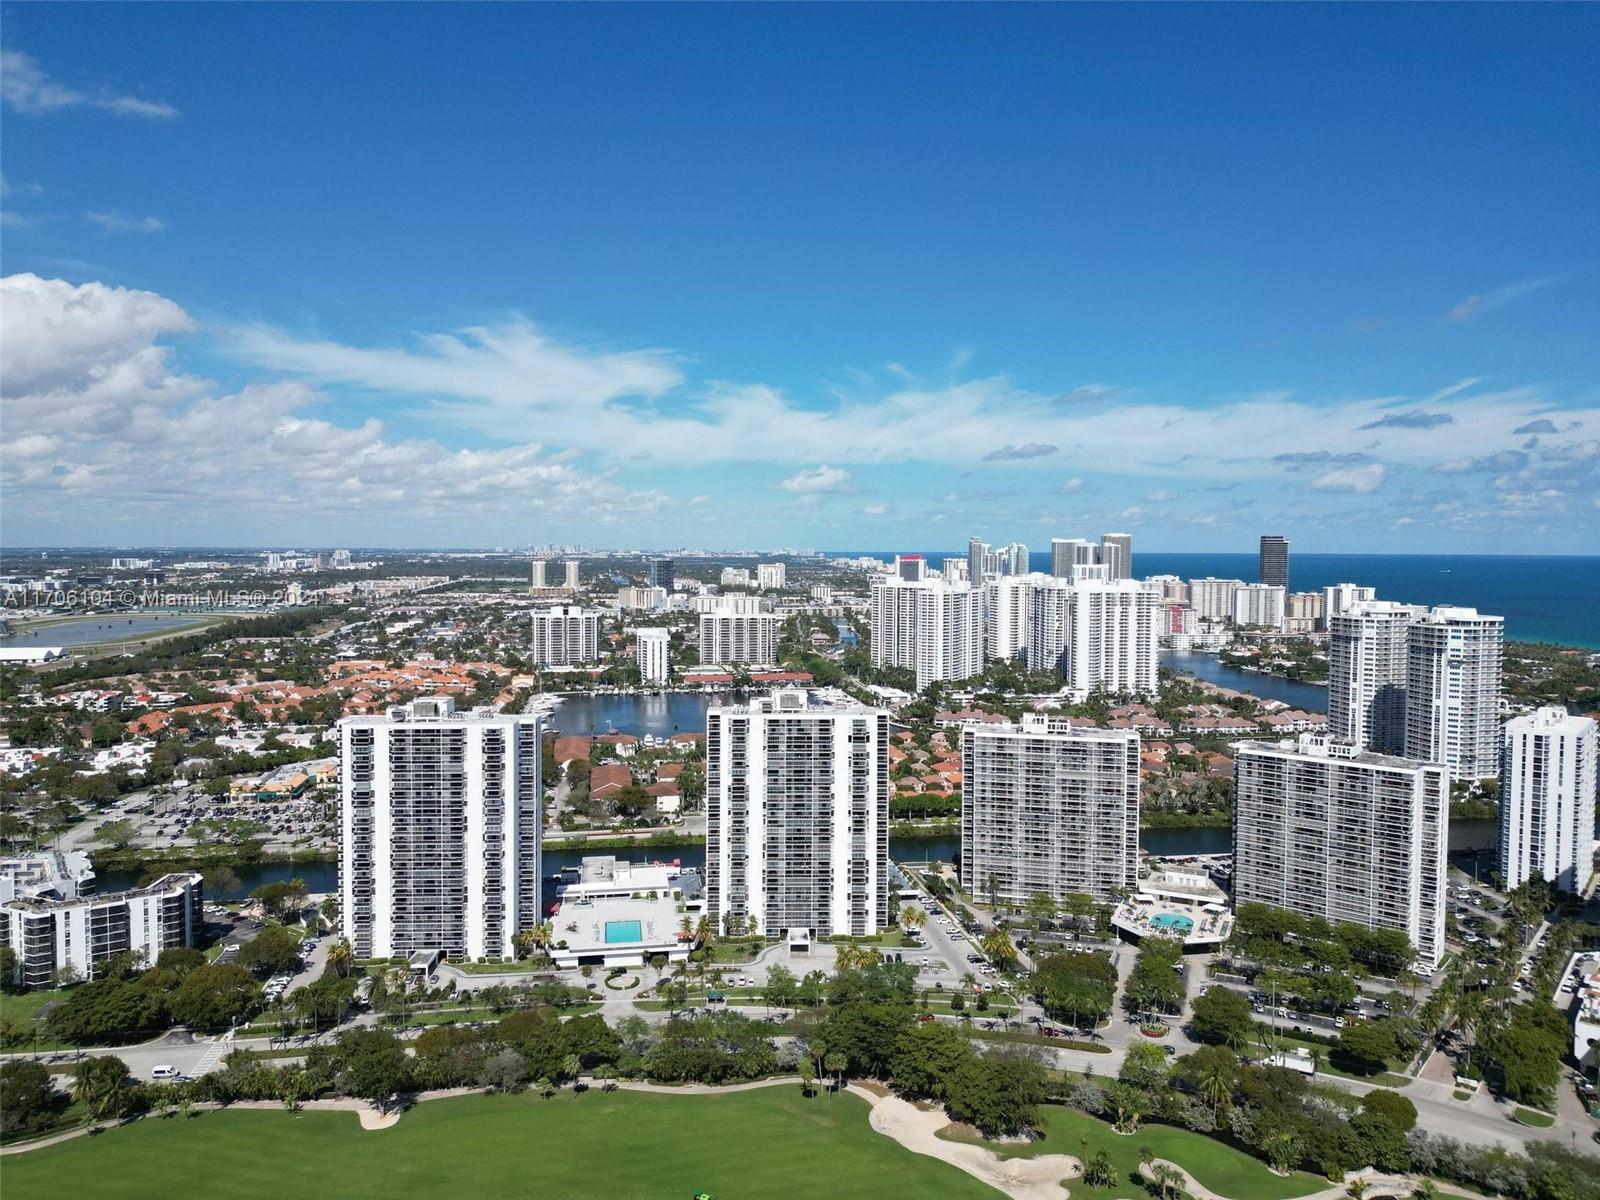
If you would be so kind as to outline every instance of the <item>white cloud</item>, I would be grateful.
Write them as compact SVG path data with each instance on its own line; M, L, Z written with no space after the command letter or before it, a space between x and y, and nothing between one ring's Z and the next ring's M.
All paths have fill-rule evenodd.
M163 219L153 216L134 216L115 210L102 212L85 212L85 220L100 227L104 231L114 233L127 232L149 234L167 229L167 224Z
M848 490L852 479L850 472L824 464L807 470L803 470L781 481L777 486L780 490L802 493L824 493Z
M1179 495L1175 492L1167 489L1159 489L1144 496L1144 502L1155 504L1168 503L1177 499Z
M30 55L17 51L0 51L0 102L18 112L29 114L45 114L68 108L88 107L120 115L156 119L168 119L179 115L178 109L168 103L102 90L87 92L66 85L50 77Z
M885 515L889 510L889 506L884 503L878 503L864 506L862 510L863 514L875 516L880 515Z
M1063 493L1073 493L1082 489L1084 485L1084 481L1078 477L1073 477L1064 481L1058 486L1057 491Z
M1446 313L1446 319L1456 323L1468 322L1561 281L1565 277L1557 275L1519 281L1485 293L1475 293L1467 296Z
M193 328L182 308L155 294L93 283L79 286L23 275L0 280L0 315L6 330L0 367L6 418L0 457L9 524L54 519L63 510L89 529L101 527L108 515L165 515L189 526L223 514L257 527L267 517L346 516L366 522L399 515L409 521L572 515L603 523L660 511L669 498L656 489L627 490L606 473L587 474L535 442L492 449L453 449L432 440L391 438L377 419L344 426L313 415L324 398L301 381L249 385L231 394L176 370L161 338Z
M1318 476L1308 485L1313 491L1329 493L1344 493L1365 494L1373 492L1383 484L1387 475L1386 468L1380 464L1370 464L1365 466L1333 469Z

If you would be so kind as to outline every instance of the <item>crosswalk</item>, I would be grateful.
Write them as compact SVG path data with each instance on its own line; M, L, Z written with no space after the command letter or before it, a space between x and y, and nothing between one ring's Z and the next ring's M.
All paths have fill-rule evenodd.
M232 1036L226 1035L213 1041L203 1057L199 1061L192 1073L195 1078L205 1075L217 1067L232 1047Z

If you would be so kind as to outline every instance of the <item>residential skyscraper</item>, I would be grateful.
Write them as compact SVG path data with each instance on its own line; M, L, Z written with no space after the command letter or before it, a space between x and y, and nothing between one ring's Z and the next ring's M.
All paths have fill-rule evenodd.
M530 587L534 589L541 589L547 587L547 561L542 559L532 559L530 567Z
M1002 575L1025 575L1031 572L1030 558L1028 545L1014 541L998 552L998 573Z
M1085 539L1058 539L1051 540L1051 574L1061 578L1071 578L1073 566L1095 565L1098 561L1098 549L1095 544Z
M1036 580L1051 578L1043 575L1002 575L985 583L984 590L986 654L993 659L1015 659L1023 656L1029 641L1029 619L1031 590Z
M346 935L359 958L388 958L437 949L452 958L513 957L515 934L540 922L541 784L540 718L481 709L459 714L451 696L436 696L391 708L386 716L347 717L338 724L341 747L340 902Z
M1191 605L1199 617L1216 621L1233 619L1233 600L1235 593L1246 585L1243 580L1207 577L1203 579L1192 579L1189 584Z
M864 706L812 706L804 692L787 688L743 706L716 707L708 710L705 772L707 821L706 896L708 914L721 926L731 917L755 918L760 932L773 935L802 928L818 935L870 936L888 927L889 713Z
M1019 725L967 724L961 731L963 788L961 817L962 883L971 895L1019 906L1041 891L1059 901L1074 893L1085 893L1104 903L1137 884L1140 738L1136 731L1074 728L1067 719L1028 712Z
M581 585L580 572L580 563L576 560L569 560L564 563L564 587L575 592L579 590Z
M1407 686L1406 757L1447 764L1454 780L1471 781L1497 774L1500 755L1499 709L1502 677L1503 617L1479 614L1475 608L1437 606L1411 624L1407 640Z
M1109 582L1088 581L1075 584L1068 590L1068 624L1063 675L1068 686L1080 694L1100 690L1114 694L1156 695L1158 684L1160 626L1158 616L1160 597L1132 579Z
M927 576L927 565L923 556L919 554L911 555L897 555L894 564L894 575L902 581L915 582L924 580Z
M1398 755L1404 752L1406 723L1407 638L1412 623L1426 611L1425 607L1386 601L1367 600L1349 603L1329 620L1328 732L1331 737L1377 753Z
M1258 579L1260 583L1287 589L1289 581L1289 543L1287 538L1279 535L1262 535L1260 539Z
M1028 631L1025 654L1028 669L1035 672L1064 671L1071 623L1070 605L1073 586L1069 578L1036 574L1028 577L1027 613Z
M1109 568L1109 579L1129 579L1133 578L1132 563L1132 535L1127 533L1103 533L1101 539L1098 560Z
M636 648L636 658L642 683L664 683L668 681L670 670L670 630L663 627L642 627L635 630Z
M989 547L977 537L969 538L967 557L967 580L976 586L984 583L984 568L985 558L989 551Z
M1323 616L1325 629L1331 629L1332 618L1348 609L1358 602L1373 601L1376 597L1375 588L1348 583L1341 583L1323 588L1324 601Z
M777 650L781 620L776 614L757 611L739 611L721 607L699 616L699 658L703 665L736 664L771 664L777 662Z
M1282 631L1284 623L1286 595L1283 586L1264 584L1246 584L1233 591L1231 616L1235 625L1241 628L1264 628Z
M871 587L871 654L874 665L908 668L915 671L918 691L935 681L965 679L982 672L984 643L983 592L967 582L950 583L938 578L911 580L891 576L874 578Z
M535 663L542 666L567 666L593 662L599 659L599 637L600 615L597 610L590 610L574 604L562 604L534 611L532 615L532 656Z
M1378 755L1319 735L1302 734L1297 741L1245 742L1235 744L1234 904L1262 903L1313 918L1404 932L1420 960L1431 969L1444 951L1445 884L1448 837L1449 772L1442 764Z
M782 590L786 585L786 564L781 561L770 563L761 563L757 565L757 586L763 590Z
M675 561L671 558L658 558L650 561L648 571L648 586L653 587L658 587L663 589L670 595L674 589L675 573Z
M1597 724L1593 718L1571 715L1562 707L1542 707L1532 713L1516 717L1504 724L1500 790L1500 866L1502 886L1509 891L1538 875L1567 893L1582 894L1593 868L1597 767Z

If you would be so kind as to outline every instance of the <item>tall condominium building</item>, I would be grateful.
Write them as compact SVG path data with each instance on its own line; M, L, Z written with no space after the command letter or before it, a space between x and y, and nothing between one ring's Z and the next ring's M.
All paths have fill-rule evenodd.
M1592 872L1597 778L1597 724L1593 718L1576 716L1559 707L1541 707L1533 713L1516 717L1504 724L1500 788L1500 867L1503 887L1512 890L1537 875L1565 891L1581 895Z
M358 958L385 958L438 949L453 958L513 957L515 934L540 922L541 784L541 726L538 717L500 713L490 708L458 713L450 696L420 698L380 716L349 717L340 722L341 762L340 901L346 933Z
M1118 890L1136 887L1138 862L1140 740L1136 731L1073 728L1066 719L1030 713L1017 725L967 724L961 732L963 784L961 817L962 881L969 894L1020 906L1041 891L1060 901L1076 892L1109 902Z
M1405 747L1406 713L1407 638L1412 622L1426 611L1423 607L1387 601L1355 601L1341 608L1329 621L1328 676L1328 732L1332 737L1378 753L1401 754Z
M984 644L983 593L967 582L949 583L940 579L908 580L892 576L873 579L871 590L871 652L874 665L906 668L915 671L918 690L937 680L962 680L982 672Z
M564 563L564 578L563 587L573 591L579 590L581 581L580 576L580 563L576 560L569 560Z
M1473 608L1436 607L1413 622L1407 636L1406 731L1406 757L1447 764L1454 780L1477 780L1497 773L1500 755L1499 714L1502 673L1503 617L1480 614Z
M728 593L721 595L698 595L690 598L690 610L696 613L717 612L746 613L756 613L771 612L772 605L769 599L760 595L741 593Z
M1375 754L1319 735L1302 734L1297 741L1245 742L1235 744L1234 904L1262 903L1315 918L1404 932L1430 970L1444 951L1445 886L1448 833L1449 773L1443 765Z
M1099 562L1109 568L1109 579L1129 579L1133 578L1132 565L1132 534L1112 532L1102 534L1099 550Z
M671 558L658 558L650 561L648 568L648 585L653 588L662 588L669 594L674 590L675 574L675 560Z
M1068 592L1068 623L1063 674L1067 685L1079 693L1102 690L1115 694L1155 695L1158 685L1159 645L1158 596L1134 580L1120 580L1113 582L1088 581L1072 585Z
M1189 585L1176 575L1159 575L1145 578L1144 583L1159 595L1163 602L1184 605L1189 604Z
M596 661L599 657L600 612L575 605L554 605L546 610L535 610L532 615L532 655L536 664L543 666L567 666Z
M1286 596L1283 629L1290 633L1308 633L1325 628L1323 616L1325 600L1324 592L1319 591L1290 593Z
M996 552L998 575L1024 575L1031 572L1030 557L1027 545L1019 542L1013 542Z
M1324 629L1331 629L1332 618L1340 613L1346 611L1358 602L1370 602L1376 598L1375 588L1349 583L1342 583L1325 587L1323 591L1324 600L1323 611Z
M670 672L670 631L663 627L642 627L635 630L636 648L636 658L642 683L666 683Z
M901 580L911 582L918 582L924 580L928 575L927 563L921 554L912 555L897 555L894 563L893 572L894 576Z
M781 619L775 614L757 611L737 611L721 608L703 613L699 617L699 662L708 665L731 664L771 664L776 662Z
M967 579L975 585L983 582L985 578L985 561L990 552L990 547L975 536L969 539L967 554Z
M860 706L823 707L809 704L805 692L787 688L745 706L716 707L708 710L705 779L707 819L706 894L708 912L720 925L728 917L755 918L763 934L805 929L820 935L873 935L888 926L889 713L885 710Z
M1246 584L1233 591L1231 618L1238 627L1258 627L1282 631L1284 624L1286 595L1282 585L1259 584Z
M203 927L203 885L199 873L167 873L145 886L122 892L96 894L94 869L83 852L52 850L0 861L0 946L8 946L15 956L9 985L30 989L53 986L64 979L83 980L96 978L101 964L118 953L142 954L151 965L165 948L195 946Z
M983 588L984 602L985 646L988 657L996 659L1017 659L1025 653L1029 638L1029 619L1031 590L1036 581L1050 578L1049 576L1019 575L1002 575L988 581Z
M1070 601L1074 585L1069 578L1050 575L1035 574L1027 577L1027 636L1024 653L1028 669L1035 672L1064 671L1071 622Z
M544 559L533 559L530 566L530 588L541 589L547 587L547 568L549 564Z
M749 586L752 582L752 577L749 568L733 567L723 567L720 574L720 584L724 586Z
M1051 539L1051 574L1061 578L1069 578L1073 575L1072 567L1093 565L1099 562L1099 552L1096 544L1085 539Z
M757 586L763 590L782 590L786 585L786 563L780 562L757 564Z
M1199 617L1215 621L1230 620L1233 616L1233 595L1246 585L1243 580L1207 577L1202 579L1192 579L1189 585L1191 605Z
M1281 587L1287 590L1289 579L1289 543L1287 538L1279 535L1262 535L1260 539L1258 577L1259 583Z
M947 582L957 582L968 581L968 565L966 559L948 555L943 561L938 576Z

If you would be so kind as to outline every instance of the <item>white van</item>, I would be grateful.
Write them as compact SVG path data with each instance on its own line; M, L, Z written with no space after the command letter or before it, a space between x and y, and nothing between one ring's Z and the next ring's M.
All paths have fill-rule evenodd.
M152 1068L151 1077L157 1080L177 1078L180 1073L173 1065L158 1065Z

